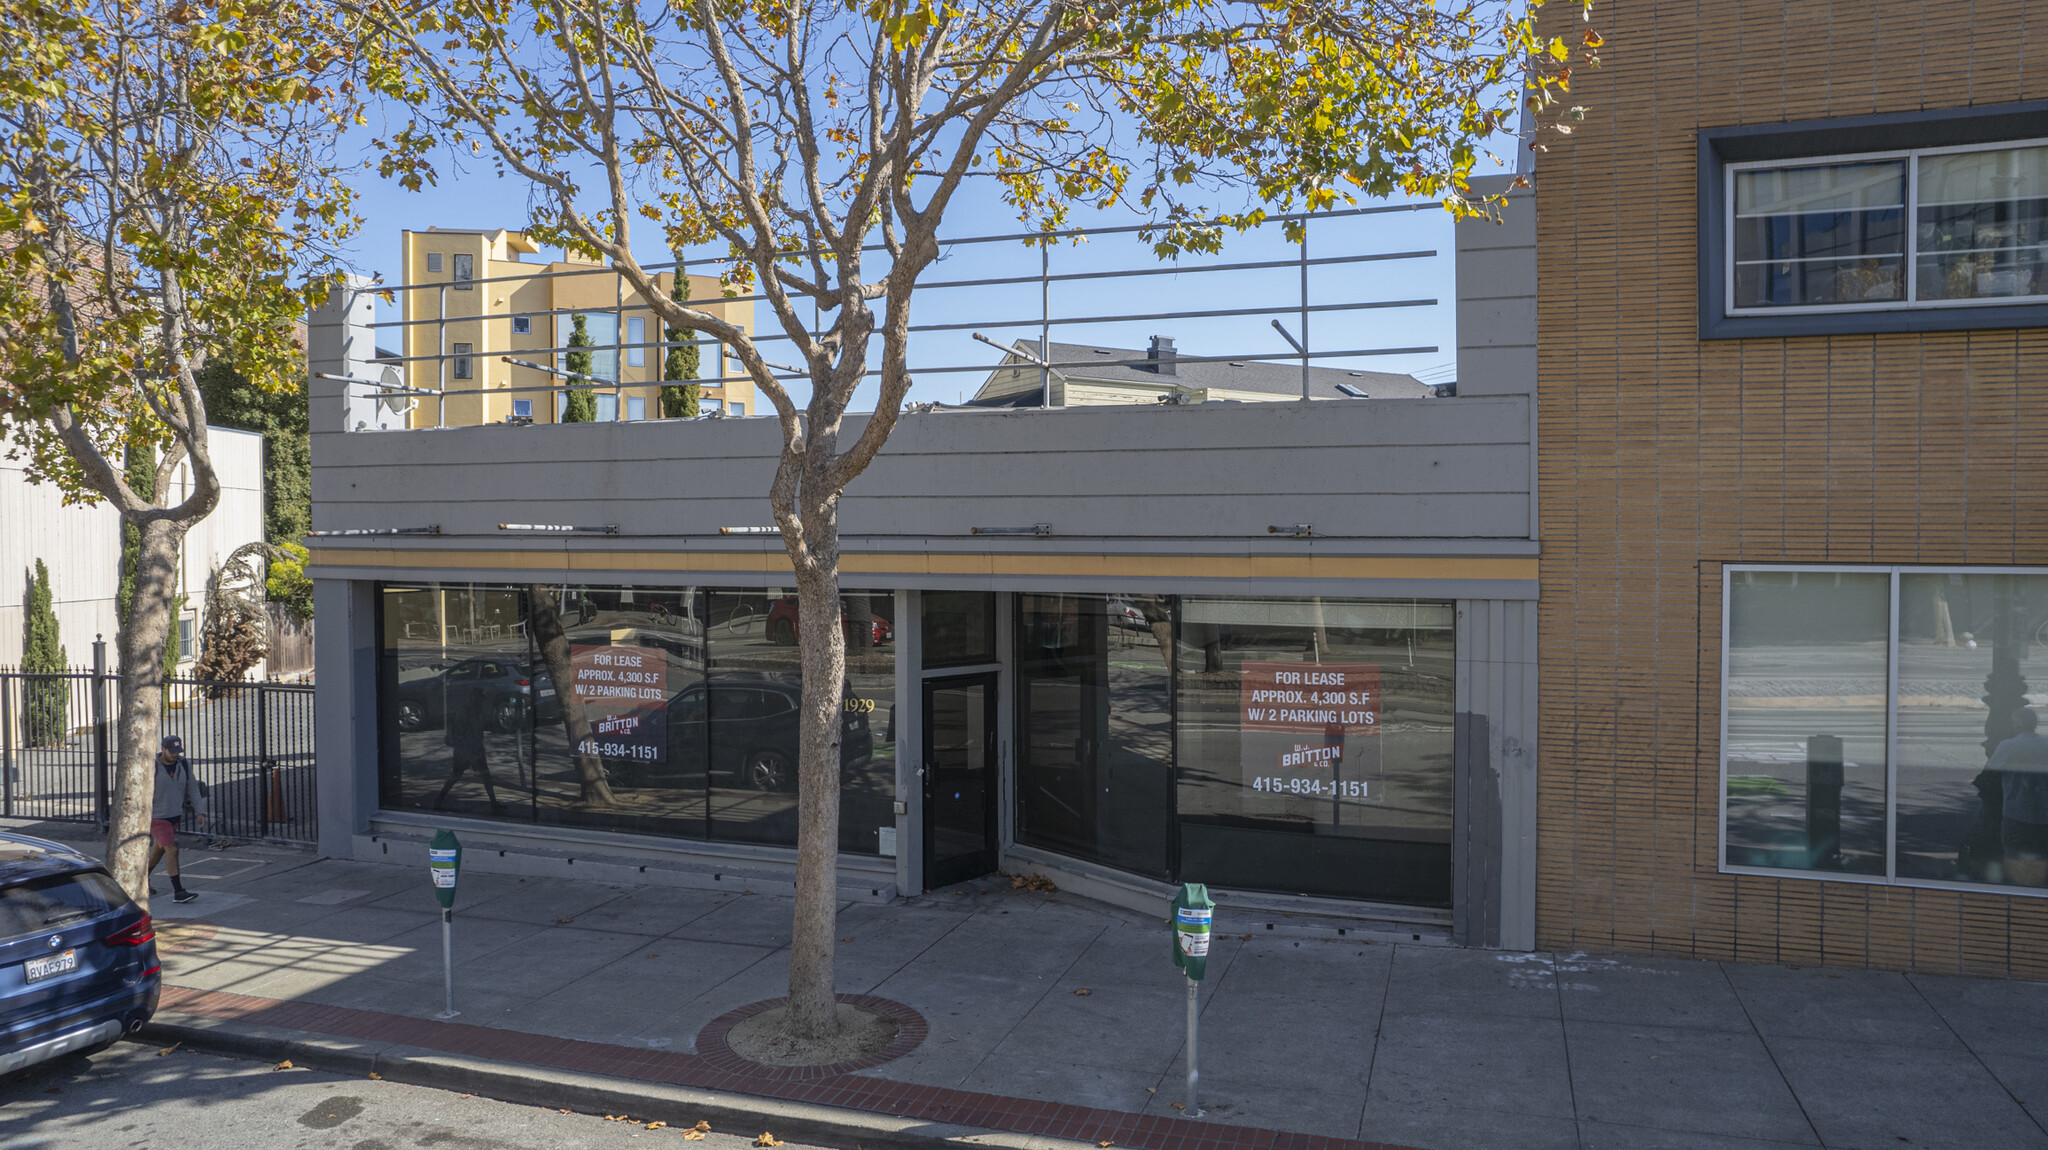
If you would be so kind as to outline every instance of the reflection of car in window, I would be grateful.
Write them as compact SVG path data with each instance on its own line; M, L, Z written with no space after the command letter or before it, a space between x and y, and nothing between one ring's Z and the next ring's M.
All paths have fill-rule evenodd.
M1107 615L1111 625L1137 630L1148 630L1150 625L1144 613L1128 600L1116 599L1107 603Z
M767 791L794 790L799 746L800 683L766 677L722 679L691 684L667 703L665 762L646 762L606 755L602 760L611 784L625 788L670 786L709 774L711 783ZM849 685L844 695L856 705L842 709L841 774L863 769L873 758L873 741L868 714Z
M435 674L400 673L394 710L396 726L404 733L443 726L452 710L479 716L500 731L516 730L523 724L526 708L532 707L539 725L559 721L562 705L544 665L495 657L478 657L461 661Z
M770 605L767 617L766 634L771 642L782 645L795 645L798 635L798 602L793 596L776 600ZM882 616L870 614L869 625L870 645L877 646L893 641L893 625ZM842 604L842 626L846 629L848 644L853 644L855 621L846 614Z

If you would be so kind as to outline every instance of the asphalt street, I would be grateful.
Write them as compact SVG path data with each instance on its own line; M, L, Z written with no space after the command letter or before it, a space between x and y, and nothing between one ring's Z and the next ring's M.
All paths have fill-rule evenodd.
M735 1150L752 1147L761 1131L713 1132L694 1142L673 1126L648 1130L643 1123L513 1104L428 1088L244 1061L124 1041L94 1058L69 1057L0 1080L0 1150L113 1150L118 1147L202 1147L206 1150L287 1150L293 1148L365 1150L573 1150L588 1148ZM813 1150L790 1141L788 1150Z

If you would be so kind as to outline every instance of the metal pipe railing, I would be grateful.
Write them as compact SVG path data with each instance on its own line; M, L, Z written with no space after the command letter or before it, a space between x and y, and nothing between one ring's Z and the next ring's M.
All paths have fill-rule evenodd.
M655 388L677 382L660 378L661 359L675 346L718 347L717 373L691 381L711 389L754 380L750 373L728 373L724 340L627 340L629 318L656 316L646 296L625 294L625 276L613 265L596 264L513 275L380 286L378 291L407 293L405 318L370 323L372 330L398 330L410 345L412 328L434 327L432 352L379 357L379 362L400 364L411 381L416 364L434 363L434 384L411 392L435 404L435 425L447 425L447 401L458 397L562 391L585 387L614 396L617 420L629 415L624 388ZM1435 205L1401 204L1306 215L1277 216L1266 222L1301 221L1292 259L1246 259L1193 264L1148 265L1054 272L1051 252L1058 241L1157 232L1156 224L942 239L947 248L1021 242L1040 248L1036 272L921 283L921 300L936 292L1038 286L1038 315L911 324L908 331L920 335L1036 327L1040 350L1050 347L1052 329L1162 321L1238 319L1294 315L1302 333L1299 341L1280 329L1291 350L1250 349L1219 354L1175 356L1181 364L1293 361L1300 364L1302 398L1311 395L1312 361L1437 353L1436 346L1365 347L1315 351L1309 344L1309 323L1314 315L1438 306L1435 298L1313 301L1310 269L1436 258L1436 249L1363 252L1317 257L1310 256L1310 223L1415 211ZM518 317L553 322L562 315L610 315L613 325L608 346L594 353L611 360L598 377L569 384L451 387L451 360L463 379L472 376L479 358L561 375L558 369L511 360L481 326ZM1253 306L1236 306L1232 294L1204 297L1205 306L1091 315L1053 315L1053 286L1172 276L1255 273L1295 270L1298 297L1289 303L1267 303L1271 294L1242 293ZM614 301L610 307L553 307L535 311L449 314L449 290L477 292L499 285L606 275L614 279ZM1059 369L1146 367L1156 362L1146 359L1100 359L1054 363L1031 356L1026 363L935 363L911 368L918 375L984 374L1035 366L1044 390ZM549 341L547 346L517 348L520 355L553 359L583 349ZM797 338L784 330L749 333L757 344L793 343ZM465 324L479 325L478 336L460 354L451 348L451 331L466 335ZM756 293L703 300L704 305L754 304L769 297ZM436 315L416 316L412 303L425 291L435 291ZM647 271L688 270L686 260L643 265ZM628 364L629 353L655 350L658 362ZM777 371L777 378L804 379L807 371ZM870 379L880 374L878 366L863 373ZM646 378L626 379L629 369Z

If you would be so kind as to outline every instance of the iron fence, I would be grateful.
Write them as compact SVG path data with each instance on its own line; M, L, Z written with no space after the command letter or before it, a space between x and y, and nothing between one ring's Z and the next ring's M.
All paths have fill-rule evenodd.
M179 677L167 680L159 735L180 735L197 778L207 787L205 836L220 839L255 839L310 846L316 839L313 685L306 682L252 681L229 683ZM111 808L111 780L119 752L117 725L112 722L119 676L103 670L75 669L60 673L30 673L0 667L0 815L106 826Z

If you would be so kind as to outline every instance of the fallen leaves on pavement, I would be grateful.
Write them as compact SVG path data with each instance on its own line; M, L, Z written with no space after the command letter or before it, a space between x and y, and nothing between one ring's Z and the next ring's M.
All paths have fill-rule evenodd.
M1027 875L1010 875L1012 888L1049 893L1055 893L1059 890L1052 880L1041 874L1034 873Z
M170 1046L159 1050L157 1053L158 1057L169 1055L182 1046L182 1041L175 1042Z
M770 1132L763 1132L753 1142L754 1147L769 1148L783 1146L782 1140L775 1138Z
M1088 988L1077 988L1072 993L1076 996L1088 996L1092 995L1092 990Z
M693 1141L704 1140L711 1130L711 1126L708 1120L700 1120L694 1127L684 1133L684 1139Z
M1183 1102L1175 1102L1171 1104L1171 1108L1178 1110L1185 1110L1187 1105Z
M293 1063L288 1059L278 1062L273 1068L277 1070L288 1070L293 1068Z

